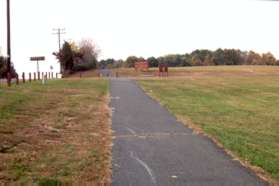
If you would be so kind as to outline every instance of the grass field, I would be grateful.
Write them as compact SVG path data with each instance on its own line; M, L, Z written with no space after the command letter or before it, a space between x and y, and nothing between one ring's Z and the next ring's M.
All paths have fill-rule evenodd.
M279 67L267 66L246 66L242 65L244 66L219 66L197 67L177 67L173 68L173 67L169 68L169 77L183 77L196 76L194 77L201 76L217 76L230 75L234 76L241 75L239 76L268 75L275 74L279 73ZM137 72L132 68L120 68L118 69L112 69L113 74L118 73L120 77L137 77L135 78L144 77L142 78L149 77L154 77L158 76L158 68L151 68L146 72Z
M60 183L69 184L75 183L82 184L104 184L109 182L110 174L110 166L111 140L108 104L108 82L105 80L97 80L91 79L79 80L70 79L66 80L58 80L50 81L44 86L38 82L23 84L9 88L0 87L0 185L18 183L30 185L32 183L36 183L40 185L59 185Z
M225 148L230 150L244 162L260 167L279 184L279 67L252 67L244 66L242 67L207 67L189 68L183 72L187 71L192 75L178 78L160 79L153 78L146 80L138 80L139 84L144 88L146 92L158 100L182 121L194 128L201 130L221 143Z
M241 75L239 76L270 75L279 73L279 67L269 66L247 66L243 65L243 66L224 66L190 67L169 67L169 77L183 77L181 78L192 76L218 76L229 75L236 76ZM134 68L115 68L111 70L111 74L114 78L117 73L119 77L140 78L158 77L158 68L149 68L149 70L145 72L139 72L141 71L136 72ZM68 77L75 78L80 78L81 75L83 78L98 77L98 70L90 70L84 72L72 74Z

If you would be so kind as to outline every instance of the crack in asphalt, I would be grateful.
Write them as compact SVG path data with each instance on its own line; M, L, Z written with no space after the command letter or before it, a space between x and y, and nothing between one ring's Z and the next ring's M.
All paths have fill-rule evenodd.
M137 156L136 153L132 152L130 152L130 154L131 158L135 159L141 166L145 168L145 169L149 175L153 184L156 186L157 184L156 179L151 168L146 164L148 163L146 163Z

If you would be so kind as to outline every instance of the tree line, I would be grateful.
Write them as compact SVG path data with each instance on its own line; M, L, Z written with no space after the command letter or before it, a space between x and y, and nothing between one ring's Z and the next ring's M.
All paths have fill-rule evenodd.
M65 41L61 50L57 53L53 53L57 58L61 64L64 74L77 72L80 71L84 71L97 68L118 68L122 67L133 68L135 63L138 62L147 61L150 67L157 67L161 64L166 64L170 67L200 66L229 65L279 65L279 61L277 61L273 54L269 53L271 52L260 54L253 51L242 51L238 49L218 49L214 51L208 50L196 50L190 53L182 54L173 54L157 57L150 57L146 59L142 57L130 56L124 60L116 60L112 58L107 59L98 61L98 56L100 52L96 44L89 40L83 40L78 43L74 42ZM7 59L0 55L0 78L5 78L7 73ZM11 75L15 78L16 72L12 64L11 69Z
M148 61L150 67L157 67L161 64L166 64L170 67L200 66L230 65L279 65L279 63L271 52L260 54L253 51L242 51L238 49L218 49L214 51L208 50L196 50L190 53L182 54L173 54L157 57L150 57L146 59L140 57L134 56L130 56L125 60L119 59L121 60L116 60L112 58L104 60L102 60L98 63L101 68L114 68L125 67L132 68L136 62Z

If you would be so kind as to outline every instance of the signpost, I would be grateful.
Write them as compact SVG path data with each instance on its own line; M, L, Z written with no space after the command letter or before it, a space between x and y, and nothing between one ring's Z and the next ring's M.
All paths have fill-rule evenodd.
M30 61L36 61L37 63L37 68L38 80L40 80L40 72L39 65L39 61L44 61L45 59L45 57L43 56L36 56L34 57L30 57Z

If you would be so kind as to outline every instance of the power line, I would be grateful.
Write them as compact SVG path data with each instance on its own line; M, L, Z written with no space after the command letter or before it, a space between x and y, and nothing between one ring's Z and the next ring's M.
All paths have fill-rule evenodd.
M56 32L52 34L59 36L58 37L58 50L59 48L58 54L61 50L61 36L62 34L66 34L65 29L66 28L57 28L52 30ZM60 62L60 72L62 75L62 65Z

